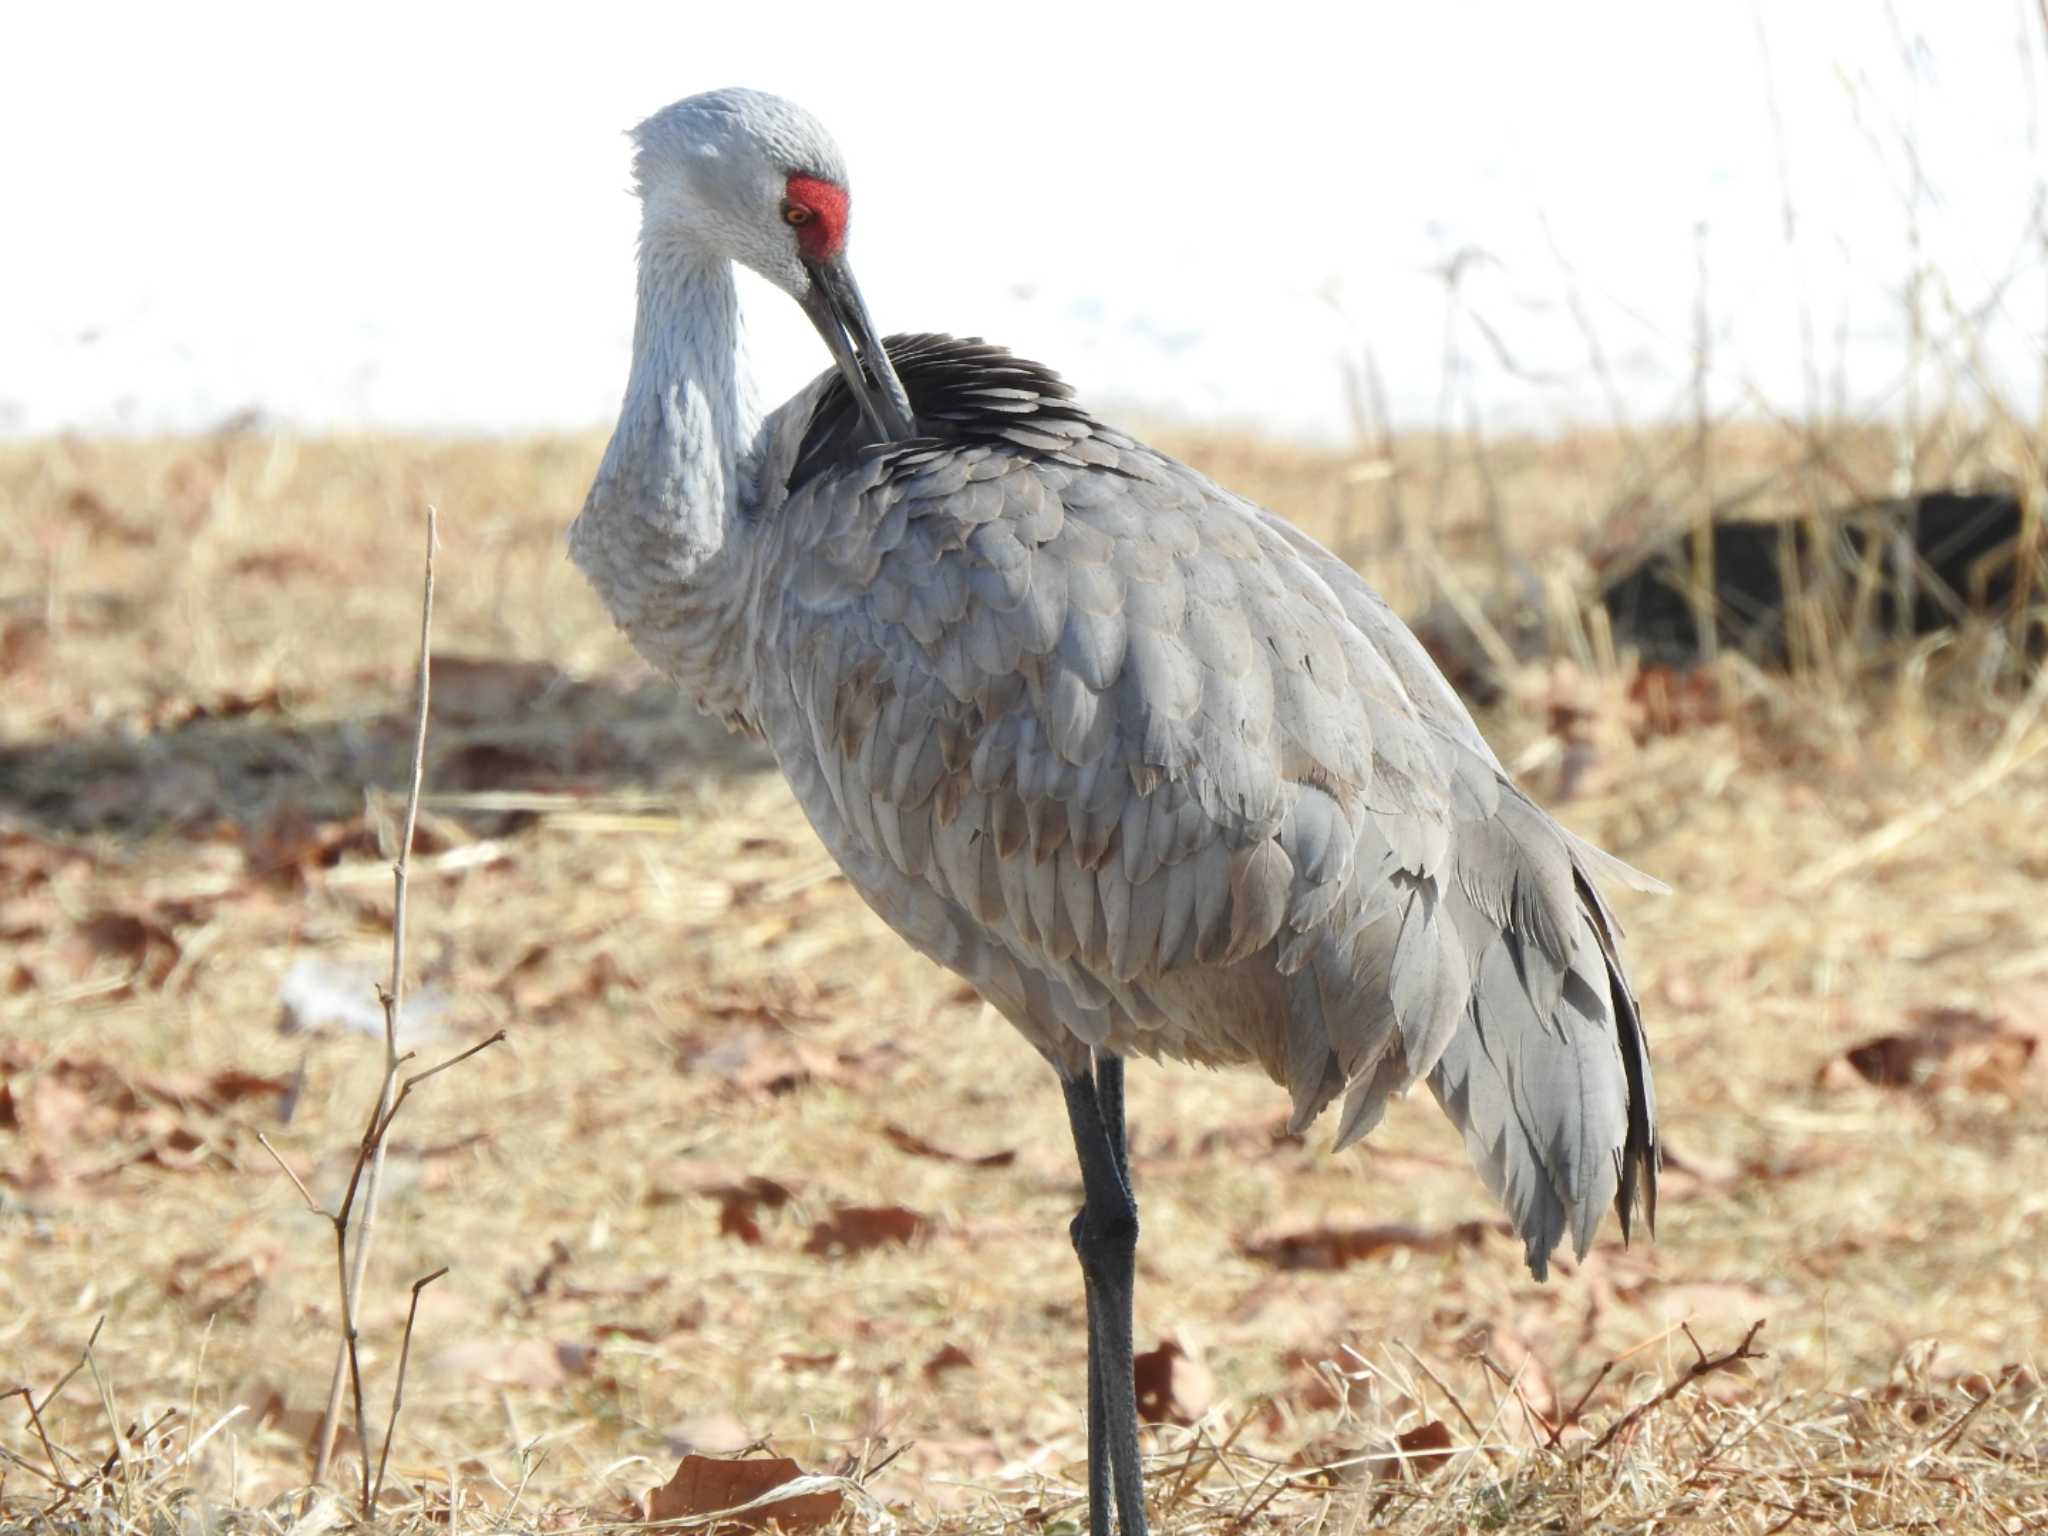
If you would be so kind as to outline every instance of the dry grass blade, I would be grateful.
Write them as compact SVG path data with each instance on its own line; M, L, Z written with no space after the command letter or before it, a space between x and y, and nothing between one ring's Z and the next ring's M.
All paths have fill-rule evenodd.
M2048 665L2039 669L2027 693L2013 710L1987 761L1940 794L1892 820L1798 875L1791 887L1802 894L1821 890L1844 874L1891 853L1915 837L1949 819L1958 808L2005 781L2048 750L2048 727L2040 724L2044 706L2048 706Z

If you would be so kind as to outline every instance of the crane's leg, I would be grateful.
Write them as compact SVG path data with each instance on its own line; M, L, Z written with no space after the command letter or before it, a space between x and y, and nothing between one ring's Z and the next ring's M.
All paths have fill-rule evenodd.
M1093 1071L1064 1081L1066 1101L1083 1180L1085 1202L1069 1230L1085 1277L1089 1331L1089 1471L1091 1536L1109 1536L1112 1495L1123 1536L1146 1536L1147 1528L1137 1436L1132 1317L1138 1220L1127 1169L1121 1058L1098 1053Z

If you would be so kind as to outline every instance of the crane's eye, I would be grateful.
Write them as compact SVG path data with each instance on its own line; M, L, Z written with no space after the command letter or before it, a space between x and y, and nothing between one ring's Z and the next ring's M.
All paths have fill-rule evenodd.
M784 204L782 211L783 221L792 226L801 226L811 222L815 216L813 210L801 204L790 202Z

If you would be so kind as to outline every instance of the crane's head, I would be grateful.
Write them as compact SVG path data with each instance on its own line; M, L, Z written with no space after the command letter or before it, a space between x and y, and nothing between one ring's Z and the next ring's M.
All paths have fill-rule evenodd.
M733 87L686 98L653 115L635 129L635 175L643 207L642 248L651 256L735 261L745 265L796 299L817 327L872 428L883 441L916 435L907 396L882 346L844 255L850 212L848 181L838 150L820 123L792 102L761 92Z

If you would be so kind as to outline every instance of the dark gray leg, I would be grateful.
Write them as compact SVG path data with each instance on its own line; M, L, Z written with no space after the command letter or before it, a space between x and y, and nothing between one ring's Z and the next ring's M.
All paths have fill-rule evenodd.
M1124 1130L1122 1062L1117 1056L1097 1055L1092 1073L1064 1081L1065 1098L1084 1185L1084 1204L1069 1230L1084 1274L1089 1327L1089 1471L1091 1536L1110 1536L1110 1507L1113 1494L1123 1536L1146 1536L1147 1528L1137 1437L1132 1330L1137 1213L1128 1178Z

